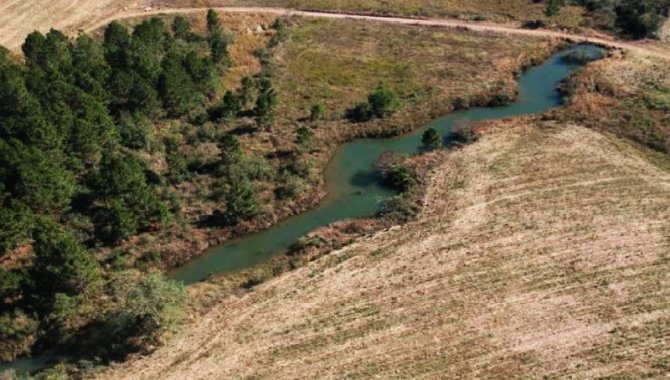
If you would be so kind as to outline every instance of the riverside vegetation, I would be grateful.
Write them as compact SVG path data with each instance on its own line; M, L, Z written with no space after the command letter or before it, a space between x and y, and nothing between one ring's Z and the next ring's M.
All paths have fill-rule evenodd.
M438 63L421 72L406 66L430 55L429 43L401 53L380 42L368 57L398 57L407 60L396 67L377 62L349 61L347 68L365 69L359 74L340 75L337 59L348 59L361 51L340 45L344 55L325 59L326 34L341 31L343 40L354 34L373 36L389 31L382 26L365 27L339 22L280 20L260 39L265 46L252 51L261 71L232 80L223 74L236 72L229 50L236 38L222 27L216 14L211 11L201 34L190 30L195 21L177 16L168 23L158 17L138 23L132 32L117 22L107 27L101 43L83 34L73 42L57 31L29 36L24 45L25 66L3 51L1 69L4 84L2 117L2 205L3 231L1 334L5 359L35 348L86 342L101 348L92 354L111 359L154 344L183 316L184 290L159 275L142 275L136 270L171 265L184 259L165 257L156 242L170 244L169 236L200 228L244 232L301 209L298 199L309 199L320 184L319 172L337 143L357 136L394 134L412 127L412 116L428 111L413 122L419 125L448 107L503 103L514 97L511 73L544 55L555 46L546 42L510 42L495 37L420 31L416 36L412 28L399 28L396 41L459 41L471 55L460 69L439 76L437 81L426 80ZM518 61L501 54L492 58L499 65L482 74L479 66L466 71L465 66L483 59L472 52L482 43L493 51L511 43L536 52ZM331 67L329 86L322 86L311 57L294 58L309 42ZM656 101L647 108L654 120L663 120ZM444 92L434 90L449 77L455 85ZM463 85L467 77L479 83L479 88ZM298 87L300 75L292 80L291 74L302 74L306 87ZM193 160L188 144L201 149ZM280 211L260 207L268 201ZM215 194L194 190L220 188ZM406 88L407 78L417 80ZM271 173L280 167L280 178ZM402 172L392 178L408 178Z
M0 54L1 98L0 169L1 211L0 353L4 360L50 347L85 354L85 358L112 359L157 345L183 316L184 288L147 270L175 265L202 249L202 241L192 246L179 244L213 236L226 237L253 230L307 207L319 198L320 171L339 142L358 136L395 134L421 124L456 104L482 104L514 98L514 72L551 52L556 43L545 41L508 41L502 38L377 25L371 28L352 22L254 19L264 31L233 35L214 11L205 17L150 18L128 25L112 22L97 38L82 34L72 40L57 30L29 35L23 45L25 63L4 49ZM346 110L367 97L375 119L353 123L345 119ZM375 41L373 51L361 51L342 42L361 32ZM486 53L496 65L476 70L480 46L491 47ZM458 43L458 48L428 60L437 44ZM445 60L461 57L455 70L434 75ZM416 47L401 52L382 42L381 36ZM322 54L322 64L333 69L329 80L311 59ZM309 46L316 49L307 57L296 54ZM527 51L512 58L501 51ZM333 45L343 54L327 56ZM447 91L436 89L448 80ZM338 69L341 59L350 61Z

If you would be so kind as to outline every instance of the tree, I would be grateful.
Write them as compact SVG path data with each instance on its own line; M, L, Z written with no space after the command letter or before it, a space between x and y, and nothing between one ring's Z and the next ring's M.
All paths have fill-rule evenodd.
M221 33L221 25L219 17L216 11L209 9L206 16L207 24L207 30L210 36L210 37Z
M116 200L109 209L102 210L98 222L99 229L97 232L98 237L103 241L110 243L115 243L119 241L127 239L137 234L138 224L136 217L127 207L122 201Z
M563 5L563 0L547 0L547 3L545 9L545 16L550 18L558 15Z
M111 207L115 201L120 200L135 217L139 230L159 224L163 224L169 221L170 215L167 206L157 198L153 190L147 183L143 166L138 160L130 156L125 156L117 154L108 154L103 159L93 181L94 188L98 197Z
M175 38L186 40L190 37L191 31L191 22L186 18L182 16L176 16L172 24L172 30Z
M4 268L0 267L0 307L4 304L6 300L12 301L12 299L16 297L20 294L21 280L21 276L18 272L14 271L10 271Z
M118 22L114 21L107 26L104 33L104 40L103 45L106 59L112 68L117 69L125 69L129 64L129 59L128 55L131 42L131 38L128 29Z
M233 135L229 134L225 134L220 140L219 144L220 154L221 160L224 165L229 165L235 162L239 161L242 153L238 139Z
M33 248L35 257L33 266L30 270L30 276L33 280L31 295L36 298L42 307L51 307L55 294L62 293L69 296L86 295L91 295L100 291L102 283L101 271L96 261L74 238L71 234L50 220L42 218L35 231Z
M252 219L258 212L259 206L256 199L254 190L249 182L240 179L236 179L231 182L231 187L225 195L226 208L224 214L224 219L227 224L234 225L242 221Z
M0 139L0 186L26 205L30 206L32 210L38 213L59 213L68 206L75 189L75 177L61 165L53 156L49 156L41 150L27 146L15 140L8 143Z
M7 205L3 205L0 209L0 226L3 226L0 230L0 252L7 252L12 250L29 239L34 221L34 216L29 208L24 204L18 201L14 201Z
M27 36L22 46L22 51L27 63L41 67L44 66L47 58L45 49L46 41L46 37L41 33L37 31L34 31Z
M147 186L146 179L142 164L136 159L130 156L110 153L105 155L95 176L94 181L94 187L98 196L106 200L110 200L121 197L136 198Z
M368 102L373 115L379 118L384 118L397 111L400 106L399 100L395 92L384 86L380 86L368 95Z
M224 118L232 118L236 117L241 110L242 106L239 97L230 91L226 91L222 100L220 104L208 110L209 115L212 120L218 120Z
M243 77L241 81L241 85L239 91L239 97L241 104L241 109L246 109L252 106L257 96L257 85L255 80L249 77Z
M160 78L159 87L159 92L162 99L164 107L170 115L175 117L183 115L193 108L196 103L201 100L190 75L182 64L181 56L171 52L163 61L163 72Z
M174 330L185 316L185 307L186 293L184 287L176 282L167 279L160 273L151 273L142 277L128 273L121 273L112 281L113 295L116 301L116 309L107 317L112 328L111 332L114 340L128 340L132 338L135 348L141 348L146 345L158 343L163 334Z
M438 132L435 128L430 128L425 131L422 137L422 141L424 149L428 151L437 150L443 146L443 142L442 138Z
M199 92L211 96L215 94L216 84L216 71L214 66L212 60L207 57L200 57L196 51L192 50L185 55L183 60L183 64Z
M666 0L622 0L616 8L616 25L623 30L623 34L636 38L653 37L654 34L660 27L667 18L670 7L670 1Z
M272 84L269 79L264 79L260 81L259 90L259 94L256 102L256 106L254 112L256 116L262 124L269 124L273 119L275 110L278 104L278 97L277 93L272 86Z
M225 37L221 32L217 32L211 36L209 42L212 61L217 64L220 63L229 64L228 42Z

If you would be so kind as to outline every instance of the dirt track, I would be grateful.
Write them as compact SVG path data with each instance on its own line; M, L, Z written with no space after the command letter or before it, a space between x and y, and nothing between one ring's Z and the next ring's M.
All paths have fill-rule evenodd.
M315 18L342 19L359 20L364 21L446 28L462 28L479 32L489 32L513 35L519 35L541 37L549 37L569 40L577 42L589 42L604 45L610 47L663 58L670 59L670 51L662 51L643 46L639 43L627 42L599 37L593 37L542 29L531 30L512 26L490 24L449 19L421 19L334 13L310 11L303 11L278 8L250 7L222 7L214 9L220 12L243 13L267 13L287 16L292 15ZM142 16L164 14L194 13L204 11L203 8L167 8L148 11L130 11L117 14L88 27L87 30L91 31L97 29L114 20L138 17Z
M130 1L121 1L105 0L96 2L80 0L73 2L66 2L59 6L59 0L54 4L46 6L35 5L35 2L12 0L8 3L0 6L0 26L0 43L17 50L24 35L35 29L45 30L54 27L71 30L82 29L89 31L95 30L114 20L125 19L153 15L203 12L205 8L174 8L156 9L148 11L133 9L123 10L122 6ZM577 42L590 42L647 55L670 59L670 51L666 51L639 43L622 41L600 37L593 37L542 29L530 30L508 25L490 24L449 19L420 19L320 12L294 10L279 8L249 7L222 7L214 9L221 12L240 13L262 13L280 15L295 15L304 17L336 19L350 19L364 21L446 28L462 28L474 31L565 39ZM97 16L86 21L83 20L93 14Z

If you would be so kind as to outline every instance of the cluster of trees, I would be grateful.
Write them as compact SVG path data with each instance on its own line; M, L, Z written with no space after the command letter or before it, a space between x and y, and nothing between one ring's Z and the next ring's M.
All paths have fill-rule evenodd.
M55 29L45 35L35 31L27 37L22 47L26 63L19 62L6 50L0 48L0 230L0 257L21 248L33 248L32 264L11 270L0 270L0 358L7 359L27 348L36 337L52 341L66 341L72 332L92 318L90 304L109 291L106 274L89 250L94 247L114 244L145 231L159 229L172 221L172 211L162 190L163 178L150 170L136 152L147 147L148 126L159 119L184 117L199 103L210 103L215 99L220 78L229 64L228 47L230 39L225 33L215 12L208 12L206 36L195 35L187 18L176 17L170 27L160 18L151 18L130 29L115 21L106 27L102 42L82 33L74 41ZM167 315L162 309L148 306L127 304L123 311L104 314L140 328L134 333L150 335L167 323L159 319ZM166 279L150 277L145 282L139 281L125 294L135 300L160 294L165 299L180 292ZM145 306L151 310L145 314L129 316L129 312ZM172 306L181 303L177 297L169 302Z
M347 111L346 116L350 121L360 123L369 121L375 118L384 118L396 112L400 107L400 102L396 93L386 86L380 85L376 89L369 93L367 100L359 103Z
M546 6L545 13L548 17L552 17L558 14L562 6L566 4L572 4L582 6L588 10L602 22L603 26L618 32L626 37L637 38L654 37L659 28L668 17L670 10L670 0L545 0Z

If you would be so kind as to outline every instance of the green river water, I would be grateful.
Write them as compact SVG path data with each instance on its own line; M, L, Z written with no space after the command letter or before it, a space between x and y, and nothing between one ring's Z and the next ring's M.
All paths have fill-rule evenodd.
M251 267L269 259L274 255L284 252L301 237L313 230L339 220L374 216L382 199L395 195L393 191L383 186L374 168L374 162L385 150L407 155L421 153L421 136L426 129L434 127L443 135L448 145L451 129L460 121L478 121L507 118L516 116L541 113L562 103L558 90L561 82L571 75L580 65L568 64L561 59L562 55L579 49L596 58L603 49L588 45L577 45L553 55L541 65L529 69L519 76L519 97L516 102L508 106L489 108L475 108L455 112L443 118L438 119L411 133L393 138L359 139L343 145L337 151L326 172L327 199L318 207L289 219L267 230L230 241L210 249L204 254L172 272L170 276L174 279L189 284L201 281L214 274L228 273ZM0 363L0 375L4 370L13 369L19 372L29 372L44 368L67 358L54 354L45 354L32 358L21 358L9 363Z

